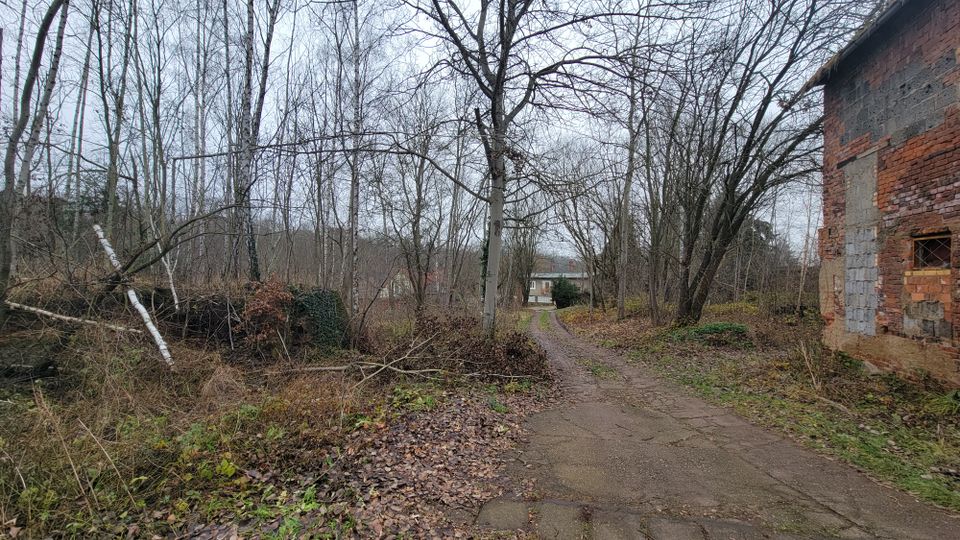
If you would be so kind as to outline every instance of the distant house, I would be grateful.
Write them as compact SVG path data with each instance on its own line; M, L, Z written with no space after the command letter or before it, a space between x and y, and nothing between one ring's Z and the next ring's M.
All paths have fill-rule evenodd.
M820 232L821 273L820 278L821 311L826 323L824 341L829 347L847 352L879 368L906 373L926 372L949 384L960 386L960 350L957 336L960 319L960 234L960 61L960 2L953 0L896 0L832 59L807 84L824 86L823 226Z
M552 304L551 294L553 282L561 277L565 278L574 284L581 290L585 290L589 283L587 274L584 272L536 272L531 275L530 287L528 297L529 304Z
M383 283L381 288L377 292L378 298L385 299L394 299L407 297L413 294L414 287L412 282L406 272L399 270L395 270Z
M377 292L377 297L383 299L396 299L412 297L415 293L415 287L414 282L406 270L402 269L392 269L390 275L386 276ZM426 277L426 287L424 292L428 295L440 293L440 276L435 272L429 272Z

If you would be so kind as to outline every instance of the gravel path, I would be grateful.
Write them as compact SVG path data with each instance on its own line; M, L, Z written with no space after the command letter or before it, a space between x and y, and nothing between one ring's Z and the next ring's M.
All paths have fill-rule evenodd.
M542 538L643 538L666 539L791 538L960 538L960 518L917 501L913 497L878 484L852 468L819 455L782 436L752 424L724 408L714 406L637 365L630 365L618 354L589 345L565 331L551 311L549 328L541 329L535 317L530 331L547 351L553 368L557 371L565 398L560 404L527 418L528 440L506 468L517 488L484 504L476 523L484 529L533 533Z

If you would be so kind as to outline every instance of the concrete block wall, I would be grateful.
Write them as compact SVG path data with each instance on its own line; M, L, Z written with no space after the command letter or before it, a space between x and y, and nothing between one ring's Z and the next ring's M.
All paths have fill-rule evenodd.
M879 291L877 286L878 278L878 266L877 226L879 219L877 205L877 153L871 152L847 163L842 169L845 195L844 220L844 319L846 331L864 335L875 335Z
M846 230L844 277L844 304L845 314L844 319L847 331L867 335L876 335L876 316L879 292L877 288L877 279L878 275L876 229L872 227L854 227Z
M923 370L949 384L960 386L960 351L957 347L960 327L960 86L960 0L915 0L906 4L891 23L858 48L827 81L824 92L824 225L820 232L821 276L821 308L826 324L826 343L883 368L911 375ZM947 234L953 242L950 269L914 269L913 240L925 234Z

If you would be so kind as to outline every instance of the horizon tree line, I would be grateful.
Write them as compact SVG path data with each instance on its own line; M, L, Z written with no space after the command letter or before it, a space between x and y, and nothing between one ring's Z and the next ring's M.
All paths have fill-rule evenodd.
M5 26L17 32L1 36L0 120L4 139L4 181L0 209L0 300L26 295L44 281L84 298L94 307L109 291L141 274L172 290L276 277L339 291L356 322L398 271L409 281L415 310L460 304L479 311L484 329L492 335L499 305L523 295L544 238L565 235L594 281L591 304L613 306L625 318L627 299L642 293L655 322L696 323L709 299L770 286L769 267L752 259L763 255L805 269L815 261L808 246L793 255L761 219L819 179L820 101L804 88L805 79L881 6L844 0L571 2L422 0L318 3L302 1L45 0L35 9L26 2L2 6ZM122 260L121 270L109 269L98 253L91 225L100 223ZM804 239L816 224L806 218Z

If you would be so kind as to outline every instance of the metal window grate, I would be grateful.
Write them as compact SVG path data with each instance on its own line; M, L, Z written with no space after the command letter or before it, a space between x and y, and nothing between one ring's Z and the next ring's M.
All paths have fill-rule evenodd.
M914 240L914 268L918 269L925 268L949 268L951 257L951 238L948 236L939 236L935 237L919 238Z

